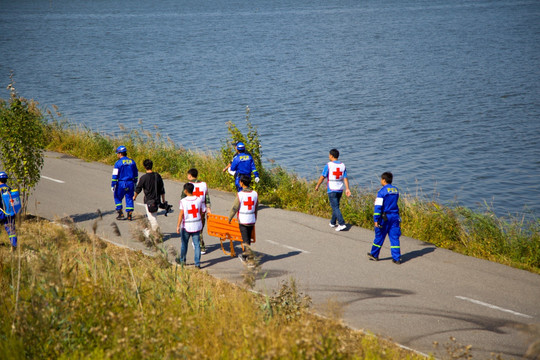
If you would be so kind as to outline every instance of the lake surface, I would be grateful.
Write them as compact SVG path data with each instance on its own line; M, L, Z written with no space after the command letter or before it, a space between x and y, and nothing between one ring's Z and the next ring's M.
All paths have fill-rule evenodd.
M243 129L246 105L251 108L251 120L261 135L264 156L310 180L319 176L330 148L338 147L352 183L375 190L382 171L393 171L395 184L404 192L478 208L486 203L500 215L520 213L540 213L540 1L420 1L363 1L251 0L165 1L0 0L0 97L8 98L9 71L14 70L17 91L23 96L36 99L44 106L57 105L67 119L105 133L120 133L119 123L129 128L157 129L185 147L217 151L228 135L225 123L232 120Z

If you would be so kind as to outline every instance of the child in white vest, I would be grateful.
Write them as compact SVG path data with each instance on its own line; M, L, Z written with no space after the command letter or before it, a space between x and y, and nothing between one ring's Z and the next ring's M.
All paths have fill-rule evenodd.
M202 217L206 210L205 204L202 198L193 195L194 187L193 183L186 183L183 188L184 194L187 196L180 201L180 212L177 225L177 233L181 234L181 247L180 258L176 261L182 265L185 265L189 238L191 237L195 251L194 257L195 267L200 269L200 259L201 255L200 240L200 235L202 228Z
M229 224L236 213L237 215L239 224L239 228L244 246L244 250L240 257L242 261L247 261L247 250L250 246L254 228L257 219L258 201L258 196L257 192L250 188L251 178L248 176L244 175L240 177L240 184L243 190L238 193L229 215Z

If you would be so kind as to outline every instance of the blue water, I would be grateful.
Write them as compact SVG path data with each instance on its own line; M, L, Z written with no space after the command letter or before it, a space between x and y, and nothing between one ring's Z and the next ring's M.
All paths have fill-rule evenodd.
M540 212L540 1L420 1L364 1L252 0L164 1L0 0L0 84L9 84L9 71L13 69L19 94L37 100L44 106L56 105L69 120L106 133L120 133L120 124L128 128L156 129L185 147L216 151L228 134L225 123L231 120L243 128L246 105L251 108L251 121L258 127L265 157L310 180L319 176L330 148L338 147L352 183L375 190L381 172L391 170L401 191L476 208L488 205L499 214Z

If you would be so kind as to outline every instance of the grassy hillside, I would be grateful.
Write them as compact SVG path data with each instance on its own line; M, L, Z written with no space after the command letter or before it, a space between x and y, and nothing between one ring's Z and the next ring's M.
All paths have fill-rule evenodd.
M5 233L0 236L0 351L3 359L239 359L419 359L423 357L400 348L389 342L349 329L336 320L324 319L310 313L308 298L297 292L293 282L285 283L279 291L268 296L259 295L210 276L204 271L170 265L162 256L151 257L106 243L68 223L64 226L34 220L23 222L19 230L20 245L16 252L10 253Z

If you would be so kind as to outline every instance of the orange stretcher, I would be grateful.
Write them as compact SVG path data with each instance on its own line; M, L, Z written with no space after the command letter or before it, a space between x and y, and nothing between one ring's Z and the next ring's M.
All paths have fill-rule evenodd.
M208 214L206 223L208 235L220 238L222 251L227 255L233 257L237 256L234 250L234 241L237 241L241 243L242 250L244 251L244 247L237 219L232 219L231 223L228 222L228 217L214 214ZM224 247L224 241L227 241L228 239L230 243L230 251L227 251ZM255 232L254 228L252 235L252 242L256 242Z

